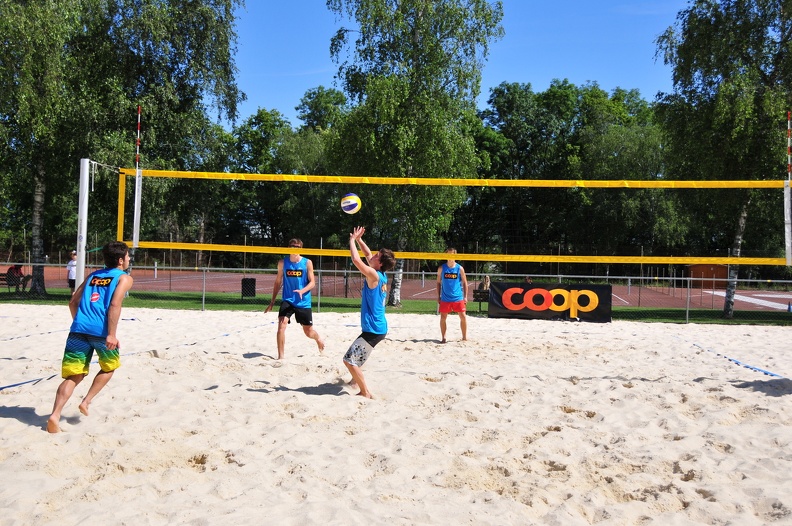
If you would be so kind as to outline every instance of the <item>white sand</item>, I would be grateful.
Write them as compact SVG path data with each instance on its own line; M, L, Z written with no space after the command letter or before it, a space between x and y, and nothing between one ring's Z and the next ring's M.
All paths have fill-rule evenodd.
M734 327L618 322L602 324L469 318L469 341L461 343L457 317L449 317L448 344L440 345L438 316L389 314L390 336L375 349L364 371L376 401L354 396L340 358L360 330L358 314L314 313L316 329L328 340L324 357L294 322L287 331L286 362L276 368L275 334L277 314L124 309L120 330L123 365L84 418L77 408L98 366L78 388L63 413L61 434L49 435L44 429L59 381L60 359L70 321L68 307L0 305L0 360L3 386L39 378L57 377L0 391L0 525L147 524L495 524L792 524L792 359L789 328L750 326ZM723 355L782 376L768 376L725 359Z

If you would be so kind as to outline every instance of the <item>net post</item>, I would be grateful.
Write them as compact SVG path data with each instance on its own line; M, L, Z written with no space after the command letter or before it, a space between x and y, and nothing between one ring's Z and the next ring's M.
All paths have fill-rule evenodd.
M787 155L788 159L787 170L787 179L784 183L784 212L785 234L785 250L786 266L792 266L792 200L790 197L790 180L792 180L792 111L787 111Z
M80 161L80 176L79 187L77 237L76 249L78 255L75 278L75 288L79 286L84 281L85 273L87 230L88 199L89 191L90 160L83 157Z
M785 248L786 266L792 266L792 200L790 196L790 181L788 178L784 183L784 211L785 233Z

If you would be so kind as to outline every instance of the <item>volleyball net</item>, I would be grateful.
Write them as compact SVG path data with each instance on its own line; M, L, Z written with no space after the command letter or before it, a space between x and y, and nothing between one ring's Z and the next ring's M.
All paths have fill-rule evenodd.
M488 179L406 178L397 177L266 174L156 170L128 168L119 168L117 240L124 240L124 222L127 179L135 176L135 204L138 208L142 178L175 178L205 180L231 180L279 183L319 183L323 184L415 186L458 186L533 188L685 189L779 189L784 191L786 257L741 257L637 256L593 256L550 254L488 254L457 253L455 259L463 261L563 263L648 264L702 264L792 266L792 221L790 217L790 180L682 181L660 180L526 180ZM132 241L126 241L132 248L238 252L265 254L288 254L289 248L230 244L212 244L140 240L137 221ZM442 260L448 256L440 252L414 252L396 251L395 256L402 259L427 260ZM348 250L316 248L302 248L300 254L318 256L348 256ZM136 208L136 218L140 214Z

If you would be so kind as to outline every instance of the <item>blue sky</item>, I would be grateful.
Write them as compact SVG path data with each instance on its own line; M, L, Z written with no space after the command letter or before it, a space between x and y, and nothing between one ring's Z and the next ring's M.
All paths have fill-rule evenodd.
M492 45L482 73L482 93L478 100L480 108L485 108L490 89L503 82L530 83L535 92L546 90L553 79L567 79L578 86L591 81L609 92L615 88L638 89L645 100L653 100L657 91L671 91L671 70L655 58L657 36L674 23L678 12L687 6L687 0L503 0L505 36ZM320 86L341 88L334 83L336 67L330 59L329 46L332 35L343 25L326 7L326 0L246 0L247 6L238 11L237 29L239 38L236 59L239 86L249 99L239 107L240 120L246 119L260 108L279 110L295 127L301 124L294 108L309 89Z

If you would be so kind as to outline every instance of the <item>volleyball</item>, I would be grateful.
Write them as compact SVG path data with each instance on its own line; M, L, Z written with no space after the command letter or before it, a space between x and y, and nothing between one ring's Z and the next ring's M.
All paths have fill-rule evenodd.
M348 193L342 198L340 203L342 211L348 214L354 214L358 212L361 208L362 204L360 198L356 194L352 193Z

